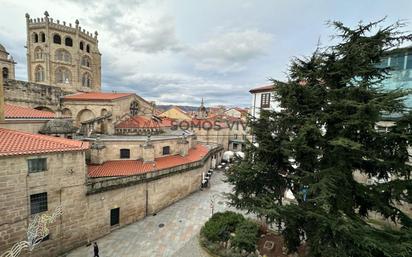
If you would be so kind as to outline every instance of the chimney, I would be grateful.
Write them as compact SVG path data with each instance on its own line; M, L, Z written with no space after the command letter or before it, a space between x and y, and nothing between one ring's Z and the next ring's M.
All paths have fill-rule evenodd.
M2 74L0 74L0 122L5 122L5 114L4 97L4 83Z
M105 162L105 154L106 148L103 142L102 143L99 136L98 136L91 146L91 151L90 160L91 164L94 164L99 165Z
M180 155L183 156L183 157L188 155L189 147L190 146L189 142L186 137L186 134L183 133L182 137L178 139L178 144L180 151Z
M154 162L155 158L155 154L154 147L151 141L151 137L152 136L148 135L147 139L143 146L143 162L146 163L150 162Z

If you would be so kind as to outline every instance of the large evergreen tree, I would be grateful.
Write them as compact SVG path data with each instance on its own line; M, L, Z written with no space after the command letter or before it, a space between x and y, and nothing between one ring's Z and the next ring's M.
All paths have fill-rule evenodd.
M411 202L412 184L410 177L412 167L407 164L409 156L407 150L411 137L411 118L401 99L409 93L402 90L387 91L382 88L382 81L389 75L388 68L377 66L387 51L412 38L400 32L400 23L381 28L382 21L365 24L360 24L353 29L338 22L331 23L337 32L336 38L340 43L326 48L318 48L310 58L292 60L288 82L274 81L274 88L282 108L280 112L262 111L260 119L251 121L251 127L257 144L250 144L247 149L245 159L229 171L228 180L234 187L234 192L229 196L234 206L265 217L272 223L282 224L282 231L289 250L294 252L304 239L311 256L334 257L350 257L412 256L412 220L401 208ZM376 125L386 115L404 113L385 133L376 129ZM288 187L297 199L290 204L282 204L282 197ZM371 219L377 216L392 222L397 227L383 226ZM378 182L372 184L360 183L359 176L375 178Z

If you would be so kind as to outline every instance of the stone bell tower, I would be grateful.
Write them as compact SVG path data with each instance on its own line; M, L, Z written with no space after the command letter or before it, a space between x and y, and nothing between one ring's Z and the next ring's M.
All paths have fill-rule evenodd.
M15 79L15 66L16 62L14 62L13 58L6 50L4 46L0 44L0 69L1 75L4 80L9 79Z
M37 83L57 86L68 92L79 92L100 91L101 87L101 55L98 48L97 32L91 33L81 28L77 19L74 24L59 21L49 17L47 10L42 18L30 18L29 14L26 14L27 38L27 59L28 81Z

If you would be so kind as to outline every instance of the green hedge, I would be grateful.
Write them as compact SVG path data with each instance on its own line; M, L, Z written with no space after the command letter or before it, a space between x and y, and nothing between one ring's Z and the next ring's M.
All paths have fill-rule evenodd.
M242 215L233 212L227 211L228 212L218 213L214 214L204 225L201 230L201 235L205 240L209 242L209 249L214 252L218 249L213 249L219 246L214 243L231 240L233 246L239 248L237 249L245 250L248 252L255 252L258 238L259 225L249 219L245 219ZM229 251L229 249L221 249L221 251ZM232 233L236 234L231 238L230 234ZM207 247L207 242L205 242L205 246ZM225 254L223 256L231 256Z
M249 220L244 220L243 222L238 225L235 231L235 235L233 238L233 245L241 249L243 249L249 252L255 252L258 239L258 237L259 225Z
M208 240L212 242L227 241L230 237L230 233L235 232L236 226L240 223L246 219L242 216L243 215L228 211L221 213L215 213L205 224L201 230L201 234Z

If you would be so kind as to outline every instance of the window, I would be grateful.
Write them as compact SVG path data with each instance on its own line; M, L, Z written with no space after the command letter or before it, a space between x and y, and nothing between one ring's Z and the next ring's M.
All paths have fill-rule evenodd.
M65 40L65 45L68 46L72 47L73 46L73 42L71 38L70 37L66 37Z
M30 202L31 214L34 214L44 212L48 210L47 196L47 192L43 193L42 193L30 195Z
M56 76L56 83L60 83L69 84L71 80L71 74L69 70L65 68L59 67L61 68L56 69L55 78Z
M40 34L40 38L41 42L46 42L45 33L41 32Z
M86 67L90 67L91 65L91 61L89 57L87 56L83 56L81 61L81 65Z
M8 68L5 67L2 69L2 73L3 79L8 79L9 75L9 72Z
M46 171L47 169L47 158L38 158L36 159L28 159L28 172L31 173Z
M33 41L34 43L38 43L39 39L38 34L37 33L33 33Z
M130 149L120 149L120 158L123 159L129 159L130 157Z
M269 108L270 106L270 93L265 93L261 95L261 108Z
M61 39L60 35L56 34L53 36L53 43L57 44L61 44Z
M81 41L79 45L80 50L84 50L84 43Z
M57 51L56 49L55 55L55 59L58 61L66 62L67 63L71 63L71 54L67 51L63 49L58 49Z
M398 55L391 56L390 61L390 65L392 69L397 70L403 70L404 68L405 55L403 54L396 54Z
M110 224L111 226L118 225L119 223L120 212L120 208L114 208L116 209L111 209L110 214Z
M36 82L40 82L44 81L45 77L44 79L44 71L43 67L39 65L39 66L36 67L35 72L35 80Z
M237 143L233 143L233 150L237 150L238 148L238 144Z
M89 53L90 53L90 47L88 43L86 46L86 52Z
M138 115L139 108L138 107L138 103L137 101L133 101L132 103L131 101L130 108L130 112L131 116L135 116Z
M91 87L91 75L88 73L84 73L82 77L82 86L87 87Z
M406 70L407 69L412 69L412 52L410 53L408 53L407 58Z
M163 155L167 155L170 154L170 146L167 146L163 147L162 151L163 153Z
M35 50L35 59L38 60L39 60L43 59L43 52L41 47L37 47Z

